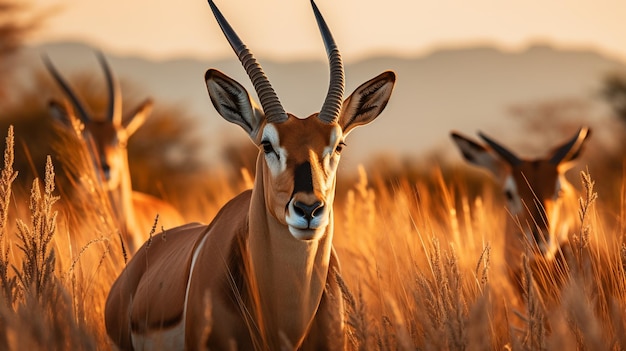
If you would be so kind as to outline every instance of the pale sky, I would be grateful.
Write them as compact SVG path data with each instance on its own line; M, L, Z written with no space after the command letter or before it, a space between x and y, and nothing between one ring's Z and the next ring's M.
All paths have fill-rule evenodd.
M329 25L346 62L355 61L370 55L392 54L411 57L427 53L438 48L465 47L477 44L495 45L508 50L520 50L533 43L548 43L564 48L595 49L606 55L626 61L626 1L620 0L360 0L316 0L317 4ZM158 60L188 56L208 59L231 57L232 53L213 18L208 5L204 0L27 0L35 13L49 13L49 20L28 40L30 44L66 40L86 42L115 55L140 55ZM325 59L325 53L308 0L215 0L217 5L255 55L285 61L301 59Z

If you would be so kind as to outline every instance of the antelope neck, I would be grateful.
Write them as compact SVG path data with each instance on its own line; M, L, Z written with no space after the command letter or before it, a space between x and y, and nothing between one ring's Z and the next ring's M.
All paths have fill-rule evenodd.
M258 308L254 309L257 322L268 345L277 347L284 344L281 337L286 337L295 348L301 344L308 330L321 300L326 284L332 243L333 231L332 213L324 235L320 239L304 241L294 238L286 225L282 224L267 211L264 189L263 158L261 154L257 160L257 172L250 205L248 249L247 255L250 284L251 301L255 301Z
M133 190L132 191L131 177L129 172L120 172L119 179L119 183L117 187L112 189L107 189L107 193L111 204L115 219L119 223L119 227L133 235L138 228L135 228L135 222L133 219L135 215L132 196ZM123 161L123 165L128 171L128 160L126 156ZM129 243L129 245L135 245L130 243Z

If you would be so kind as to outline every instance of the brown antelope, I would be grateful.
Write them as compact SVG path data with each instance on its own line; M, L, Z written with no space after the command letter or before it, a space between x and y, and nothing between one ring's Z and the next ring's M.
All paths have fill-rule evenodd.
M451 136L465 158L469 163L486 168L500 185L506 198L508 212L504 242L505 246L505 259L507 263L508 272L515 283L519 283L522 264L522 253L526 253L531 262L539 255L548 260L552 260L558 254L562 244L567 240L568 231L572 229L576 211L572 206L576 205L575 192L573 187L566 179L564 175L581 153L584 142L590 134L590 130L584 126L568 141L549 152L547 157L533 160L520 158L500 144L483 134L479 133L486 146L452 131Z
M152 108L152 101L147 99L128 115L123 117L121 95L119 85L103 55L98 53L98 60L105 74L108 102L104 116L94 116L81 101L56 69L48 57L44 56L45 65L69 101L65 100L61 103L51 99L49 106L51 115L65 126L73 130L86 145L101 185L108 196L116 223L129 252L133 253L148 237L158 213L159 216L159 227L170 228L184 223L183 218L173 206L164 201L152 196L132 189L127 148L128 138L144 123Z
M319 113L303 118L286 113L261 67L213 3L208 2L218 23L248 74L260 101L260 108L251 98L243 86L217 70L209 69L204 76L212 104L222 117L244 129L259 149L253 188L238 195L224 206L209 225L191 224L168 230L156 236L139 250L111 288L105 310L106 331L118 347L124 350L158 348L171 350L192 349L342 349L344 345L342 293L335 279L340 267L333 245L333 209L337 168L346 135L355 127L369 123L384 110L396 81L394 72L385 72L361 85L344 101L344 68L335 42L315 3L311 3L328 55L331 74L328 93Z

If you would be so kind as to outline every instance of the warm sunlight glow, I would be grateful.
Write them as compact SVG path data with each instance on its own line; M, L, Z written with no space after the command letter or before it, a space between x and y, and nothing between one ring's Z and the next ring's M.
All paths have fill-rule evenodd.
M509 50L518 50L537 41L551 43L568 48L594 48L606 54L626 60L626 28L623 24L623 15L626 11L626 3L613 0L579 0L566 2L481 0L469 2L388 0L383 2L371 0L362 1L356 0L343 1L319 0L319 7L330 9L327 20L333 24L343 53L350 61L359 60L368 55L380 55L384 53L405 56L415 56L440 47L465 47L484 43L497 45ZM138 0L134 1L115 0L105 2L73 0L29 0L35 10L54 13L43 30L33 37L33 42L68 40L87 41L119 54L145 55L156 58L187 56L215 58L229 56L230 50L220 37L205 1L189 1L179 2ZM248 1L244 12L239 1L221 1L220 6L225 13L233 17L233 23L254 46L259 55L279 60L291 60L316 57L323 59L314 24L311 20L308 1L272 1Z
M0 350L104 350L115 349L310 350L397 350L626 350L626 1L620 0L314 0L209 0L178 1L166 0L0 0L0 209ZM221 10L249 52L228 28Z

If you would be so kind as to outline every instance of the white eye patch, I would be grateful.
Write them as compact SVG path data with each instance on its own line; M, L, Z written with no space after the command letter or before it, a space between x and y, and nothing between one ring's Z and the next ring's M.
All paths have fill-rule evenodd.
M505 181L503 190L508 204L509 210L512 214L518 214L522 212L522 204L518 192L516 183L512 177L508 176Z
M280 140L278 132L275 127L271 124L267 124L263 129L261 141L268 143L272 146L273 152L265 153L265 158L272 175L276 176L286 170L287 150L281 147L280 146Z
M330 134L328 145L324 148L322 158L323 156L323 160L324 168L326 173L333 172L336 168L339 155L335 152L337 143L342 140L339 139L343 137L343 133L340 127L335 127Z
M342 135L341 128L337 127L331 131L328 144L324 149L323 153L323 157L331 156L333 155L335 151L335 147L340 137L341 139Z
M555 192L553 198L555 201L559 199L562 196L563 192L563 185L562 181L561 176L558 176L556 181L555 188Z

